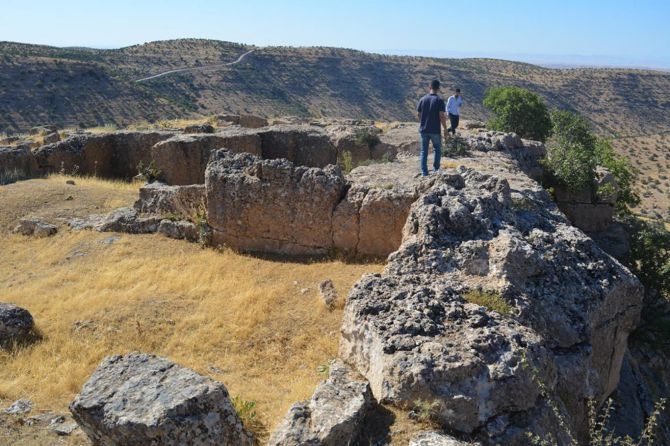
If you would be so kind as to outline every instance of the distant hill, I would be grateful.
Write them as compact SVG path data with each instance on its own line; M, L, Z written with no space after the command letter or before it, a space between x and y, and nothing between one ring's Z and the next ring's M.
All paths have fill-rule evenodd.
M39 124L54 124L64 127L112 124L123 126L134 122L187 117L208 116L220 113L249 113L269 116L288 115L413 120L416 100L425 92L425 85L433 78L439 78L447 85L456 84L462 88L466 102L464 116L471 119L486 119L487 115L481 104L486 89L493 86L518 85L540 93L552 107L577 111L591 120L599 133L611 136L655 135L670 130L670 72L623 69L549 69L528 64L489 59L446 59L379 55L344 49L316 47L310 48L276 47L257 48L234 43L196 39L182 39L150 43L112 50L100 50L84 48L59 48L0 41L0 132L19 132ZM164 72L185 68L198 69L179 72L143 82L135 80ZM252 52L236 65L222 67L253 48Z

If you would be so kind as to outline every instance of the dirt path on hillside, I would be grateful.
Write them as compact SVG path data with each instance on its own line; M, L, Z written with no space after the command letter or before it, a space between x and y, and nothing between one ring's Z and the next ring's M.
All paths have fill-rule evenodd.
M168 75L177 73L193 71L202 71L210 69L215 69L235 65L243 61L246 56L255 51L255 48L241 55L235 61L223 64L202 66L203 67L197 67L177 69L168 71L154 75L136 80L137 83L146 81L154 79Z

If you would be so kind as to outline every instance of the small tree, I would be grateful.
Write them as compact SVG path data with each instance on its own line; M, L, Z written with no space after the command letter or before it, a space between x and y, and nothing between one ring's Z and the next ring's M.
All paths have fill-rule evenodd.
M551 133L552 125L550 116L546 105L539 95L523 88L510 86L492 88L488 90L483 101L483 105L491 110L494 115L489 121L488 125L490 129L501 131L514 132L522 137L537 140L544 142Z

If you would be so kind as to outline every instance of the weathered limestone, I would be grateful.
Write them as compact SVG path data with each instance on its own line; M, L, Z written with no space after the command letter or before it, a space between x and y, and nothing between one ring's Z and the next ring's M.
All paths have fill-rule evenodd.
M448 435L435 432L425 432L410 440L409 446L476 446L480 443L464 442Z
M40 220L36 218L22 218L12 232L27 236L44 237L55 235L58 230L57 226Z
M27 310L12 304L0 303L0 348L5 349L11 348L15 345L21 345L30 343L36 340L38 337L35 331L34 321L32 316Z
M208 222L212 229L212 241L214 245L224 245L247 252L275 253L290 255L326 255L332 245L332 212L344 193L345 181L338 167L329 166L324 169L296 166L284 159L272 160L262 160L249 154L234 155L223 150L218 152L207 168L205 183L207 196Z
M37 167L35 159L29 146L20 146L16 147L0 148L0 185L6 182L10 182L17 179L28 178L35 174Z
M135 209L128 208L120 208L103 217L101 221L95 223L93 228L101 232L121 232L135 234L140 234L153 233L157 232L160 224L163 218L159 216L140 217Z
M82 429L95 444L136 446L155 445L209 445L236 446L253 445L253 439L244 429L229 398L228 390L223 385L163 358L141 353L131 353L124 356L112 356L105 359L95 371L72 402L70 408L74 418Z
M204 184L204 173L212 152L218 149L224 148L237 153L245 152L257 155L261 155L261 139L256 132L237 128L230 128L216 134L178 135L157 144L151 149L151 157L155 164L156 168L160 170L163 179L167 184L175 185Z
M370 388L366 381L355 376L351 369L340 361L333 361L330 366L330 375L328 379L320 384L310 400L294 404L285 418L270 438L267 446L302 446L306 445L335 446L354 444L361 430L366 413L374 402Z
M324 128L330 137L340 159L347 156L354 167L364 162L383 159L390 160L394 159L397 154L397 148L388 144L382 143L379 137L382 131L373 125L369 125L365 126L361 125L356 126L346 125L331 125Z
M151 149L155 144L172 136L174 133L153 131L143 132L133 132L123 131L97 135L89 134L72 136L62 141L40 147L34 153L38 168L44 173L57 172L62 170L67 173L76 173L86 175L93 175L108 178L124 178L129 179L137 175L137 168L141 161L146 166L151 162Z
M156 182L143 185L139 191L139 199L135 202L134 207L138 212L145 214L155 214L163 216L177 216L186 219L193 219L200 213L204 214L206 207L206 197L204 184L177 186L170 186L163 183Z
M262 143L262 159L273 159L284 158L297 165L313 167L324 167L337 162L337 150L324 130L320 127L305 125L275 125L257 131Z
M512 188L506 180L462 168L457 172L436 174L434 184L412 205L400 249L391 255L384 273L363 278L351 291L345 308L340 354L369 380L374 396L381 401L409 408L419 399L438 403L439 420L450 430L474 435L484 444L526 445L526 431L546 437L551 434L560 444L567 444L569 436L585 438L586 401L590 398L600 402L616 388L627 338L639 318L642 296L640 283L623 267L600 250L589 238L566 222L545 191L533 182L521 181ZM467 301L483 295L491 296L510 310L508 316ZM549 404L555 404L568 425L562 428ZM540 392L539 379L548 394Z

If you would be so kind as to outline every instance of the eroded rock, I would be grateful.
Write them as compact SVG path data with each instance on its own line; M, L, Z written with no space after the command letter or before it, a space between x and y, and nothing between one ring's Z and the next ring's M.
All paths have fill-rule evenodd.
M634 276L600 249L561 215L547 193L533 182L514 183L514 192L506 179L461 168L457 171L438 174L434 183L411 207L400 249L391 255L384 274L364 277L348 295L342 331L340 357L353 364L369 380L374 396L383 402L411 408L416 400L436 402L439 421L452 431L474 435L485 444L527 444L526 431L545 437L550 434L562 445L572 437L585 438L586 401L590 398L600 402L615 389L628 335L637 323L641 307L641 286ZM486 294L505 309L503 314L471 302ZM550 406L555 404L568 426L564 429Z
M27 310L12 304L0 303L0 348L5 349L10 349L16 345L23 345L31 343L38 339L32 315Z
M154 444L179 446L184 444L237 446L252 445L254 440L244 429L237 415L224 385L180 366L166 359L142 353L131 353L124 356L112 356L105 359L95 371L72 402L69 408L80 427L95 444L138 446Z
M336 446L354 444L361 430L365 416L374 401L368 384L365 380L355 376L351 369L340 361L334 361L330 366L330 375L328 379L320 384L310 400L293 405L286 417L280 424L269 440L268 446L303 446L307 445Z
M56 234L58 230L57 226L43 221L37 218L22 218L12 232L27 236L44 237L48 237Z

